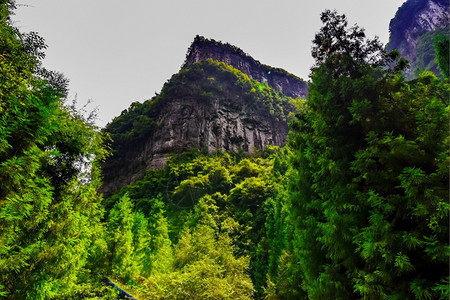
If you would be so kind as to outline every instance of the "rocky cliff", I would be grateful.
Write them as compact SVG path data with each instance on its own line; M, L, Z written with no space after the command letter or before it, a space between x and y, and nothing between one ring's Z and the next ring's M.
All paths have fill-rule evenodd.
M413 79L416 71L427 70L431 70L436 73L438 73L436 66L433 44L434 37L439 34L444 34L448 35L448 26L449 18L448 14L449 8L449 0L408 0L399 8L395 16L390 22L389 31L390 29L390 41L387 47L388 52L396 48L402 56L409 60L411 66L407 76Z
M295 98L299 97L306 98L308 87L307 83L298 77L279 68L275 68L262 64L245 53L240 49L229 44L224 44L211 39L207 39L200 36L196 36L188 51L183 67L186 67L196 62L210 58L214 60L220 61L232 66L256 80L260 82L266 83L271 87L281 92L285 95L289 97Z
M178 153L194 148L209 152L230 150L251 152L262 149L268 145L285 145L288 130L287 119L289 112L294 111L293 99L287 97L265 84L253 80L247 75L225 63L207 59L195 63L187 64L164 85L161 94L143 103L135 103L104 128L114 140L112 144L113 156L107 159L103 167L104 183L102 190L107 196L123 186L132 183L149 169L161 169L171 153Z

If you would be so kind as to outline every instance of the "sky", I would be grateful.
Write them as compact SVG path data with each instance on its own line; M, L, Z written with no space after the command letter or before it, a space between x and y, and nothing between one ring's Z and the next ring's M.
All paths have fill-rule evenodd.
M48 47L45 52L44 68L61 72L70 80L70 91L69 100L76 98L79 106L86 104L88 100L92 101L87 110L98 109L97 125L104 126L135 101L142 102L153 97L170 77L179 71L190 45L197 34L237 46L263 64L282 68L308 81L313 60L311 56L312 39L321 26L320 13L327 9L335 9L341 14L346 14L350 25L356 24L365 29L368 37L378 36L384 45L389 40L389 23L404 0L315 0L311 1L291 0L128 0L15 0L19 6L13 17L14 25L24 32L37 31L45 40Z

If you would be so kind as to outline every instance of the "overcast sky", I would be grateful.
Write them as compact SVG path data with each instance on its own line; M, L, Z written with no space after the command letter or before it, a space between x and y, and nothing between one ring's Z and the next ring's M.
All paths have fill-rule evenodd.
M292 0L145 0L16 0L20 6L13 19L22 32L36 31L45 39L48 46L44 66L49 69L62 72L70 81L71 99L76 93L79 104L85 104L89 98L93 100L92 108L98 106L99 114L98 125L103 126L134 102L150 99L174 73L178 72L184 60L188 47L197 34L235 45L262 63L276 67L280 67L308 81L309 70L313 63L310 52L314 34L321 28L320 13L327 8L346 14L351 25L356 23L365 29L369 37L379 36L383 44L387 43L389 34L388 29L389 23L404 0L314 0L310 1Z

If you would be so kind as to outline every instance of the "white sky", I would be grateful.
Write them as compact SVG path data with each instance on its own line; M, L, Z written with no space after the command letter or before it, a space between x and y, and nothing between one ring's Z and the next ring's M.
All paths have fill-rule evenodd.
M406 0L314 0L310 1L292 0L145 0L17 0L18 8L13 19L22 32L36 31L45 39L48 46L44 66L51 70L63 72L70 81L71 100L76 95L80 105L85 104L89 98L93 100L92 108L99 106L98 125L104 126L134 101L143 101L154 96L155 92L159 93L165 81L180 69L189 46L197 34L237 46L263 64L279 67L307 80L313 61L310 52L314 34L321 28L320 13L327 8L346 14L350 25L357 24L365 29L368 37L378 36L385 45L388 40L388 28L390 19L394 17L397 9Z

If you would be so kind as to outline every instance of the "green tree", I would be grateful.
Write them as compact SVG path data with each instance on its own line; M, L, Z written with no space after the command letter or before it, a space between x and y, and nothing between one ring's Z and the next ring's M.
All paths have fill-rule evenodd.
M107 224L108 224L109 253L110 270L111 274L127 282L130 281L132 275L137 275L133 258L134 247L133 226L134 217L133 208L133 204L127 194L125 194L109 213Z
M121 280L125 283L132 282L141 276L145 277L150 275L154 266L156 261L160 261L159 264L165 264L171 256L164 252L165 255L155 256L155 253L159 253L170 247L170 243L164 243L160 242L161 238L160 228L154 229L154 224L150 225L148 220L143 213L134 211L133 202L126 193L114 206L110 211L107 222L108 226L107 237L108 235L108 258L107 263L110 264L108 273L116 278ZM166 231L163 240L168 240ZM153 239L151 231L156 235ZM161 216L156 216L158 221Z
M152 299L251 299L253 292L253 286L247 271L249 264L248 256L236 257L232 240L229 235L229 231L234 231L237 225L232 219L226 218L221 222L222 217L218 213L218 209L213 198L208 195L199 200L193 216L193 228L186 227L181 233L178 242L174 247L173 269L153 274L142 282L143 287L142 294L146 297Z
M274 185L274 193L264 202L264 210L266 215L265 226L266 232L265 237L267 242L268 252L267 276L272 285L272 289L276 290L277 284L280 259L287 247L287 205L286 200L288 196L288 192L286 184L284 184L287 178L286 172L288 168L288 155L290 155L288 147L279 150L272 161L274 165L272 175L271 181L275 183L282 183Z
M134 252L133 259L135 264L138 269L138 274L145 277L150 275L151 271L151 251L150 247L151 237L149 229L148 220L142 212L135 212L134 215L132 233L133 231L133 238Z
M151 265L150 269L152 274L163 273L172 271L173 255L172 243L169 237L169 225L165 216L165 206L162 198L160 195L155 199L153 199L153 206L149 215L149 228L151 236L150 247L151 251L150 256Z
M101 199L95 191L99 186L98 162L105 153L101 146L103 138L94 126L71 108L63 105L67 83L60 74L44 70L40 64L45 46L43 39L34 33L22 34L12 26L9 17L14 7L14 1L0 1L0 234L0 295L12 299L49 299L59 297L68 297L82 289L82 280L88 272L85 268L91 243L100 237Z
M378 40L366 40L364 31L356 26L349 28L345 16L326 10L320 17L324 24L314 41L313 56L316 60L307 101L297 114L297 118L292 124L290 144L294 153L289 189L289 221L294 232L288 248L292 249L293 260L299 265L288 268L291 279L301 277L291 295L316 299L381 298L391 297L396 299L444 297L448 292L448 222L448 86L429 73L424 74L416 81L405 83L400 72L406 64L396 53L384 54Z

